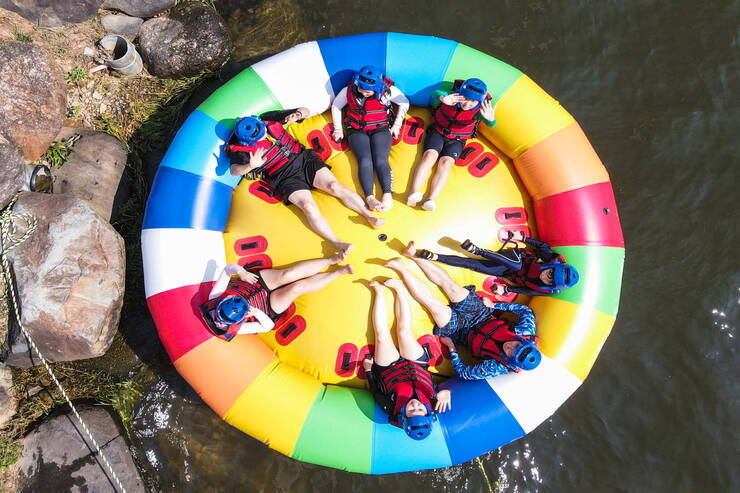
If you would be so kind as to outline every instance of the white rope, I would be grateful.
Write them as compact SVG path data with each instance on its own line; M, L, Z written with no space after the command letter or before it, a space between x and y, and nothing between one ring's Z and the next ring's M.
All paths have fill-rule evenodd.
M0 214L0 254L2 258L3 275L6 283L7 298L11 300L18 325L34 351L43 364L55 384L71 409L95 449L95 453L100 457L114 480L119 489L122 493L126 491L113 469L110 463L89 430L50 367L27 331L22 324L11 273L10 265L7 255L16 247L28 239L36 229L37 223L35 216L31 214L12 212L12 208L17 198L17 194ZM26 232L18 238L14 218L25 222Z

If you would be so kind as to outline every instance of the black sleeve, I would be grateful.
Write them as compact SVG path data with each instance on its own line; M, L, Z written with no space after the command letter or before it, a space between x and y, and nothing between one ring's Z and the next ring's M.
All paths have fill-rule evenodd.
M557 258L558 258L558 254L552 251L549 245L545 242L537 240L530 238L524 238L524 242L528 245L533 247L536 255L545 262L549 262Z
M366 371L366 373L371 392L375 400L382 409L390 416L393 411L393 403L389 396L381 389L381 385L373 371Z
M295 112L297 108L292 109L282 110L277 110L263 113L259 116L263 121L270 122L278 122L282 124L287 116Z
M235 165L233 164L240 165L249 164L250 159L250 155L248 152L240 151L231 151L230 146L236 143L235 139L232 134L225 146L224 150L225 154L230 160L230 164Z
M533 296L542 295L543 293L535 290L524 287L511 286L507 286L506 288L508 292L511 292L524 295L529 295Z

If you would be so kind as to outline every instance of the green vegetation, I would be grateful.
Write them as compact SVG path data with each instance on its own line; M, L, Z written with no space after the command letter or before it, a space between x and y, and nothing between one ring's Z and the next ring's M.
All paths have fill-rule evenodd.
M74 144L80 137L79 135L75 135L62 141L52 143L43 155L42 158L48 163L50 167L58 167L63 165L67 160L73 149Z
M115 391L101 400L101 405L106 405L111 407L117 412L120 417L125 430L130 434L130 426L133 415L133 409L136 402L142 395L136 384L133 380L127 380L115 384Z
M118 126L115 122L115 118L109 115L101 114L99 117L103 125L102 130L107 133L117 138L125 143L125 141L122 128Z
M88 74L86 70L79 66L75 66L64 78L69 82L76 83L87 78Z
M81 107L78 105L74 105L70 107L69 107L67 111L67 116L70 118L74 119L78 118L81 114Z
M26 42L30 42L34 41L30 34L22 32L18 26L14 26L13 31L14 36L17 41Z

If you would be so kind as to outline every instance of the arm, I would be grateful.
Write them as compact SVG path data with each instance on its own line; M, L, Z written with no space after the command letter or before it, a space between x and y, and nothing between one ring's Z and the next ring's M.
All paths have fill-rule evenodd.
M213 299L221 295L225 291L231 277L232 276L239 273L245 269L237 264L227 264L223 269L212 289L209 295L209 300Z
M342 129L342 110L347 104L347 87L344 87L336 96L332 102L331 111L332 117L332 121L334 125L334 129Z
M531 238L525 237L522 241L528 245L534 248L535 254L541 259L545 262L549 262L557 259L560 255L552 251L551 247L545 242Z
M441 98L451 94L451 91L445 91L440 89L434 91L430 97L429 105L433 108L438 107L441 103Z
M544 293L529 288L507 285L503 293L501 294L505 294L510 292L522 295L537 296L541 295Z
M496 125L495 114L495 107L492 105L490 100L486 99L481 104L481 108L476 116L488 126L492 127Z
M274 322L262 311L256 308L251 308L247 315L250 316L254 316L257 320L257 322L251 322L243 323L238 331L238 334L255 334L270 331L274 326Z
M390 101L398 107L395 119L392 126L392 129L400 130L409 107L409 100L397 86L391 86L390 91Z
M380 387L380 384L374 372L371 368L370 370L366 370L369 386L375 400L385 413L390 416L393 411L393 403L389 397L384 393Z
M297 108L293 108L295 109L278 110L266 112L260 115L260 117L265 123L270 122L275 122L284 123L286 118L296 112Z
M503 374L509 371L504 365L494 360L487 360L475 365L465 365L459 357L457 351L451 351L450 356L451 362L458 377L464 380L478 380Z
M494 309L511 312L518 316L518 323L513 328L514 332L520 335L527 336L535 336L536 326L535 317L533 311L528 306L515 303L494 303Z

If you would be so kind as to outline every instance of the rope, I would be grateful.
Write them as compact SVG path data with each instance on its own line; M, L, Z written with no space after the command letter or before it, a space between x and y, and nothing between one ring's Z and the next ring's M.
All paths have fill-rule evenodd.
M38 223L34 215L25 213L16 213L11 210L17 199L18 194L16 194L5 209L0 214L0 255L2 259L3 275L6 285L6 293L5 297L11 300L18 325L34 351L43 364L58 389L71 409L95 449L95 453L99 456L111 475L119 489L122 493L126 491L105 455L96 441L62 386L21 321L20 313L13 283L8 255L12 250L27 240L36 229ZM23 235L18 236L17 229L13 219L17 219L25 223L26 231Z
M476 460L477 463L485 480L486 485L489 493L494 493L494 490L491 484L486 471L480 457L477 457Z

